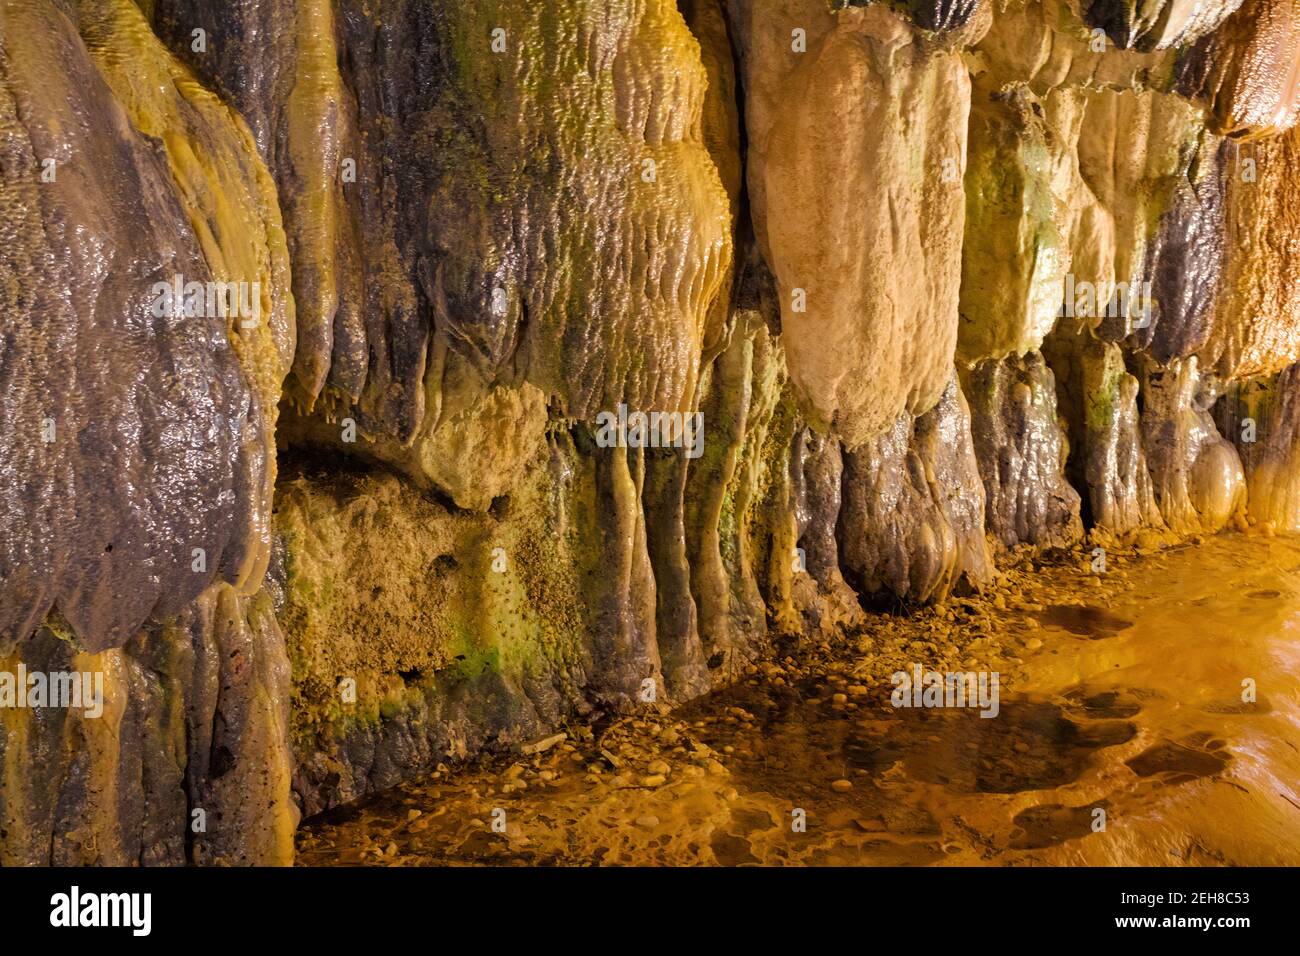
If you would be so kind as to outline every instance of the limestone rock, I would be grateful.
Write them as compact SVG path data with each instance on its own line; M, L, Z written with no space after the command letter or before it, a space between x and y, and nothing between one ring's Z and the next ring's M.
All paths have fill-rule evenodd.
M1026 85L1020 84L994 91L977 84L973 96L965 187L967 210L960 303L959 358L966 362L1017 354L1037 348L1055 324L1061 306L1063 281L1070 263L1063 190L1054 189L1054 172L1060 165L1058 157L1073 144L1063 143L1048 125L1042 104Z
M83 708L4 708L0 713L0 811L5 839L0 839L0 859L5 865L112 866L203 864L286 865L293 861L293 833L300 817L289 793L293 762L289 744L289 665L268 589L249 599L218 583L168 625L149 627L124 646L93 654L74 651L67 635L46 627L0 665L12 674L20 663L31 671L84 673L102 680L102 714Z
M900 599L922 602L943 597L961 582L981 586L991 572L991 561L984 535L984 508L966 401L954 378L939 405L918 420L902 415L888 433L845 457L844 502L839 521L843 566L852 584L864 595L886 590Z
M1064 477L1067 443L1058 420L1054 373L1036 351L1020 359L990 360L976 366L967 378L964 390L970 400L972 437L985 492L986 523L991 534L1007 549L1026 543L1041 547L1068 547L1082 538L1079 495Z
M1242 5L1242 0L1079 0L1085 22L1090 26L1102 28L1117 45L1126 48L1133 47L1143 50L1162 50L1175 45L1191 43L1214 30Z
M620 794L662 803L694 775L728 773L703 744L658 719L686 700L744 679L786 691L814 676L799 658L847 637L898 648L911 625L869 617L981 588L1001 561L1048 550L1170 543L1223 528L1300 529L1296 398L1300 362L1297 0L0 0L0 668L87 669L104 677L104 713L6 707L0 713L0 862L19 864L285 864L297 819L377 792L488 750L533 754L489 785L534 795L601 753L587 780L601 792L642 783L669 791ZM154 283L175 277L255 287L253 317L151 310ZM609 441L594 417L619 410L700 415L700 443ZM833 675L824 702L841 718L870 702L859 673ZM648 729L663 761L608 736L614 716ZM996 642L983 634L968 647L929 645L969 669ZM924 626L966 632L985 615L944 611ZM386 837L365 858L399 865L412 859ZM562 725L582 746L540 755ZM724 718L750 728L765 715L735 707ZM1085 576L1094 597L1113 593L1101 575Z
M1246 489L1242 465L1234 447L1219 434L1209 411L1217 397L1199 373L1194 358L1165 370L1147 369L1143 382L1142 441L1159 507L1167 526L1178 534L1188 534L1200 530L1211 532L1221 529L1244 508Z
M1300 454L1300 366L1294 366L1276 376L1246 381L1230 388L1216 407L1216 419L1221 432L1236 445L1245 472L1249 515L1257 522L1279 532L1300 530Z
M1222 28L1201 40L1180 65L1178 83L1183 93L1203 99L1211 106L1216 132L1236 136L1268 136L1293 128L1300 113L1300 6L1294 0L1244 0Z
M81 2L75 23L58 5L41 2L0 4L5 50L0 112L4 254L0 258L0 295L7 344L0 354L0 379L8 397L0 414L0 646L27 639L53 608L67 620L81 645L91 653L122 645L150 618L178 613L217 579L256 591L270 554L269 512L275 469L272 432L280 385L293 350L293 312L276 194L245 126L165 52L132 3ZM213 283L245 283L249 316L219 315L205 303L195 316L168 310L155 284L173 285L177 276L210 292Z
M1300 249L1300 193L1292 173L1300 159L1300 131L1293 130L1271 141L1234 147L1227 157L1228 192L1225 207L1224 271L1212 334L1198 353L1201 366L1226 380L1273 374L1300 360L1300 260L1292 252Z
M756 233L777 281L788 369L815 426L831 427L850 449L877 435L901 414L920 415L934 406L948 383L956 326L964 202L960 186L964 166L970 83L959 52L930 46L904 20L878 6L831 13L817 0L738 1L732 4L746 87L750 195ZM807 53L793 52L790 23L806 31Z

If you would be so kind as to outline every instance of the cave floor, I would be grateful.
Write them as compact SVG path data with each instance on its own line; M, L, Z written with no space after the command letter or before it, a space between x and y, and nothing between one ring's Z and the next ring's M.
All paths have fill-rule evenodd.
M1010 568L986 595L907 616L873 615L859 632L841 639L793 642L730 686L668 713L622 718L602 726L568 728L568 738L535 756L494 757L428 777L307 822L298 835L299 865L1063 865L1300 864L1300 538L1226 535L1155 554L1110 554L1105 575L1092 574L1085 553L1062 555L1057 563ZM998 671L1000 713L987 720L974 708L893 708L890 676L915 664L934 671Z

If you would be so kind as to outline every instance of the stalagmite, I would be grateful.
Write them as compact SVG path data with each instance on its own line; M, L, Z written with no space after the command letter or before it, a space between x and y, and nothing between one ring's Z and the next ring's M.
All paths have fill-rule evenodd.
M1230 388L1215 408L1220 429L1234 444L1241 457L1248 489L1247 499L1250 517L1270 531L1295 531L1300 529L1300 486L1296 477L1300 444L1300 412L1296 382L1299 366L1293 366L1275 377L1244 381Z
M840 522L845 551L842 561L861 591L870 594L885 590L900 599L924 601L942 597L961 583L977 587L988 579L991 561L984 537L984 511L966 401L954 379L937 407L917 420L902 415L891 430L875 442L849 455L845 481L846 490Z
M971 429L980 474L984 481L987 525L994 538L1006 549L1026 544L1042 547L1066 547L1078 541L1083 533L1079 515L1080 495L1067 483L1064 473L1067 443L1057 418L1056 390L1053 373L1039 353L1031 353L1022 360L987 361L975 367L968 379L966 389L971 406Z
M1219 434L1209 411L1217 396L1207 391L1194 358L1167 370L1147 369L1142 384L1143 409L1141 418L1143 446L1160 510L1167 526L1177 534L1187 534L1197 530L1217 531L1234 518L1245 503L1244 475L1235 448Z

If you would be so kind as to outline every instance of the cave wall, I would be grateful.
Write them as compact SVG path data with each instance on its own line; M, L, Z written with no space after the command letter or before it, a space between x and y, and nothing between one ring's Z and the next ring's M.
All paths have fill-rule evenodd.
M0 669L104 673L104 712L0 707L0 863L290 863L297 820L485 750L513 747L571 721L675 704L731 681L777 641L815 641L869 625L871 609L917 606L990 585L998 564L1056 548L1154 546L1218 530L1300 531L1296 170L1300 11L1292 0L1114 3L1103 0L625 0L382 0L0 0L0 383ZM254 317L152 307L157 282L251 285ZM644 412L694 421L663 448L611 437L610 424Z

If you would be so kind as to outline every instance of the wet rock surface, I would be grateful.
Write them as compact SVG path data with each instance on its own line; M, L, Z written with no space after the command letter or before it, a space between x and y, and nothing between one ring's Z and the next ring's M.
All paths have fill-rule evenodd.
M44 627L20 653L7 656L0 668L11 674L19 670L102 675L99 708L36 707L0 710L0 862L8 866L288 865L293 859L293 834L301 815L289 792L293 766L288 720L291 669L276 616L272 583L249 599L224 584L210 591L170 623L146 629L124 646L93 654L74 650L68 634Z
M859 634L754 665L738 685L670 711L655 708L596 727L571 726L564 741L539 754L509 756L459 769L448 767L369 803L309 821L299 836L299 864L415 865L923 865L1041 863L1177 865L1295 863L1294 848L1268 836L1295 811L1271 781L1296 759L1276 732L1284 717L1247 702L1227 724L1188 714L1183 700L1212 705L1241 691L1238 674L1255 669L1285 640L1270 628L1293 611L1297 595L1275 589L1300 562L1296 543L1234 535L1204 546L1136 560L1120 555L1105 576L1069 565L1010 571L999 601L971 601L918 617L877 617ZM937 669L996 669L1003 679L1000 714L988 720L972 709L891 707L891 674L914 663ZM1300 675L1287 665L1267 673L1270 685L1294 688ZM1080 630L1113 630L1104 647L1077 638ZM1171 670L1163 657L1173 642L1187 667ZM1229 815L1244 813L1250 822L1239 827Z
M730 5L746 96L748 182L755 231L778 286L788 368L810 408L814 426L834 424L850 449L880 433L902 413L918 416L936 404L947 385L955 333L965 203L961 188L971 84L957 51L933 48L901 17L877 5L833 14L818 0L737 1ZM803 23L809 52L791 56L789 23ZM892 207L895 215L881 218L868 211ZM875 383L869 391L856 386L863 379Z
M1183 91L1209 102L1220 131L1237 135L1280 132L1294 127L1300 108L1300 76L1296 71L1297 17L1300 13L1291 0L1244 0L1220 30L1201 38L1179 66L1179 86Z
M1180 787L1243 769L1228 733L1166 719L1159 674L1112 687L1099 667L1152 635L1150 605L1110 607L1113 564L1226 529L1266 536L1300 528L1293 371L1298 367L1296 8L1291 0L1188 2L704 0L487 0L0 0L0 626L8 669L84 663L110 674L110 721L3 711L0 858L22 862L287 863L296 814L330 812L486 752L523 755L497 794L583 793L566 760L610 786L594 822L635 795L632 836L553 849L553 858L849 862L838 836L800 850L782 843L793 807L752 796L767 785L839 800L820 809L855 834L853 852L906 861L1094 851L1083 809L1126 812L1126 787L1096 784L1098 769ZM1028 686L1010 690L1002 723L880 709L873 667L917 643L940 660L1026 662ZM151 309L155 283L180 276L206 287L251 285L255 316ZM1097 680L1087 686L1033 673L1020 629ZM1196 712L1256 718L1272 711L1218 688ZM1050 592L1061 564L1089 572L1054 597L1026 598L1032 566ZM1262 606L1290 600L1281 580L1241 582ZM714 826L697 832L661 800L676 793ZM1254 845L1216 848L1215 859L1272 859ZM811 771L788 748L817 754L824 738L835 758ZM500 849L487 816L470 849ZM979 801L1052 797L998 809ZM201 808L207 833L185 829Z
M975 367L965 384L972 401L971 424L974 446L985 488L986 525L999 543L1009 549L1024 544L1042 547L1070 546L1084 536L1079 516L1080 497L1066 479L1067 440L1058 422L1056 387L1053 373L1040 353L1031 353L1020 360L988 361Z
M1249 520L1268 530L1293 532L1300 524L1300 490L1296 486L1294 463L1300 439L1300 409L1297 405L1297 367L1293 366L1275 377L1242 381L1228 390L1216 406L1216 417L1223 433L1233 441L1240 455L1246 478Z
M182 85L150 102L150 92L126 95L116 63L131 57L137 82L149 74L168 84L179 70L132 5L87 4L76 24L53 3L4 5L5 61L0 105L6 169L0 201L7 234L0 269L5 325L0 377L8 397L0 414L0 582L0 646L9 650L32 635L48 612L60 614L90 652L122 645L150 618L174 616L216 580L255 590L270 557L269 509L276 462L270 436L284 363L293 349L293 310L287 295L287 262L272 190L240 124L206 91ZM154 316L155 282L171 286L178 275L186 282L256 282L259 316L255 329L173 310ZM186 139L188 163L154 144L161 135Z
M299 406L310 410L322 394L331 421L353 410L367 435L407 442L440 418L439 402L459 399L447 375L463 364L484 380L479 389L530 382L573 417L587 419L626 400L633 408L679 409L691 400L714 301L722 291L731 258L729 201L703 140L707 74L691 31L669 0L636 0L615 16L589 0L563 0L548 7L515 3L396 2L383 5L317 0L299 5L286 40L282 3L247 0L229 17L222 2L163 0L154 10L162 32L177 46L188 45L191 26L212 23L234 55L186 58L252 113L281 188L296 253L295 296L304 304L303 335L289 391ZM268 59L254 37L265 35L285 51Z
M842 563L860 592L867 595L884 592L902 599L923 602L945 595L959 584L976 587L988 579L992 561L984 535L984 512L978 491L979 475L970 430L969 410L955 378L938 407L915 421L904 414L882 438L849 455L847 490L839 523L845 551Z
M1192 42L1215 29L1242 6L1243 0L1211 0L1205 3L1194 0L1147 0L1134 3L1123 0L1084 0L1082 7L1087 25L1104 29L1111 40L1120 47L1133 47L1144 50L1164 49L1174 45Z

